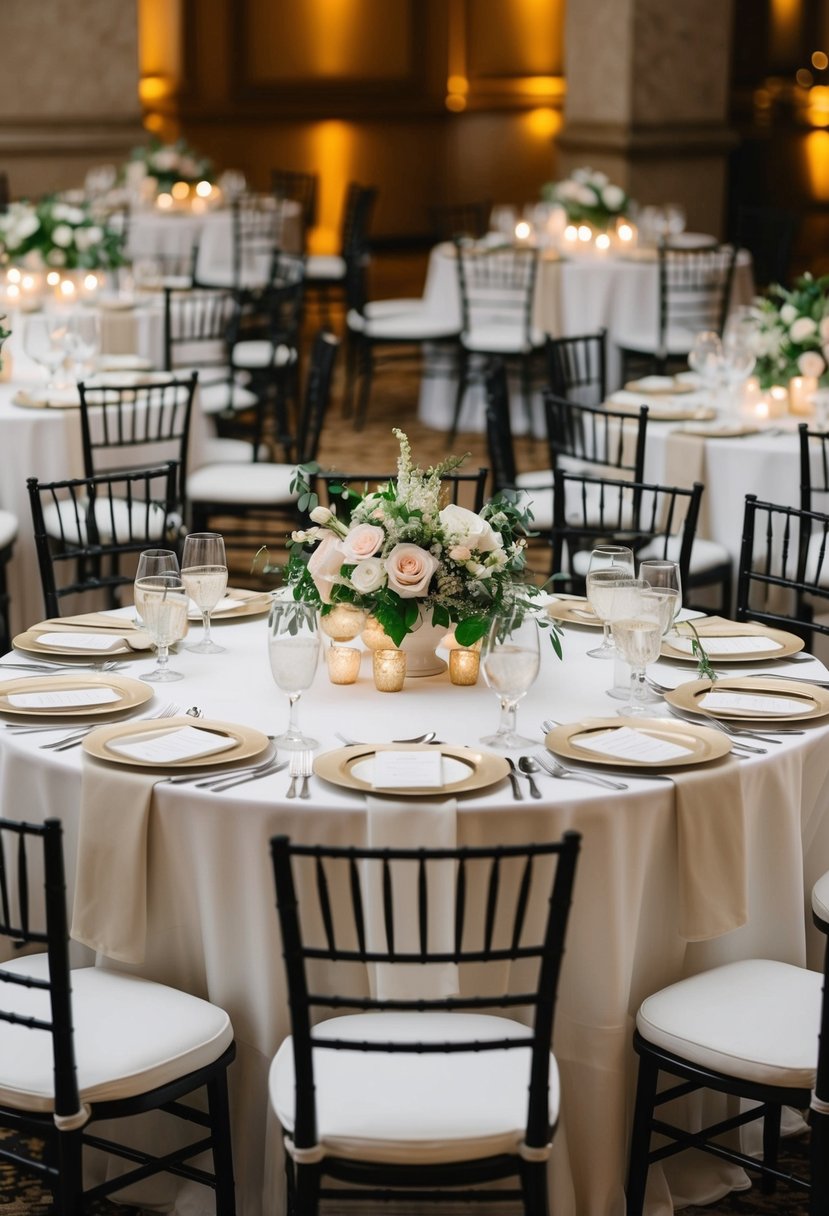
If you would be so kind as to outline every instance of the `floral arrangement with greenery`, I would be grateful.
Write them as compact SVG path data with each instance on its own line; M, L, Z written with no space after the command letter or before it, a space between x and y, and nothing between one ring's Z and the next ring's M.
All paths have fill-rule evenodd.
M47 196L36 202L23 201L11 203L6 214L0 215L0 247L5 262L22 266L35 271L45 269L111 269L123 264L121 235L96 218L85 203L71 203L54 196Z
M0 368L1 370L3 365L2 354L2 346L4 342L10 335L11 331L3 324L6 319L5 313L4 315L0 315Z
M320 505L307 480L320 466L306 465L297 468L292 487L298 495L299 510L310 512L312 526L292 533L286 575L295 598L318 604L323 617L336 605L346 603L370 612L398 647L417 624L420 611L431 614L432 625L454 627L457 643L469 647L485 635L497 614L518 599L530 608L540 589L524 581L527 537L531 535L531 514L520 506L517 495L504 492L485 505L479 514L455 504L441 506L442 475L458 467L466 457L452 457L425 472L413 464L409 440L402 431L394 430L400 444L397 478L364 495L342 486L343 519L331 509ZM562 654L556 624L546 617L538 622L548 626L556 653Z
M816 278L807 273L797 279L792 290L775 283L769 287L766 295L755 300L752 309L753 330L752 345L756 358L755 372L763 388L785 383L794 376L814 377L829 384L829 275Z
M575 224L586 223L598 228L606 228L613 220L626 214L631 202L626 192L619 186L610 182L606 174L588 167L574 169L568 178L542 186L542 196L546 201L557 203L564 207L568 220Z
M135 175L154 178L159 191L166 192L178 181L194 184L202 180L211 180L213 168L212 163L189 146L184 139L166 144L156 138L146 144L133 148L126 172L129 179Z

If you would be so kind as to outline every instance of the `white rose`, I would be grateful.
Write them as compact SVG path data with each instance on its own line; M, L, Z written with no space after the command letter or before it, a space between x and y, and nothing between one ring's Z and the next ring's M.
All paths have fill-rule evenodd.
M152 157L150 163L154 170L165 172L170 172L176 169L179 160L178 153L172 148L161 148Z
M583 185L578 188L575 200L583 206L588 207L595 206L598 201L598 193L588 185Z
M589 184L598 189L601 190L609 184L609 178L603 171L593 171L589 180Z
M783 323L788 326L798 317L797 309L790 303L785 303L780 310L780 317Z
M74 209L63 203L56 203L52 209L52 215L55 220L69 222Z
M74 235L72 228L65 224L59 224L52 230L52 240L55 245L62 248L67 248L73 243Z
M593 171L589 168L577 168L572 172L571 177L574 182L583 184L589 181Z
M601 193L602 201L607 209L611 211L617 211L623 206L625 199L625 193L619 186L613 184L605 186Z
M333 512L327 507L319 505L310 512L310 518L315 524L326 525L333 516Z
M37 232L41 225L38 216L32 213L19 216L16 221L14 227L14 231L15 237L14 244L17 245L21 243L30 236Z
M821 355L816 351L807 351L800 355L797 361L798 368L802 376L816 378L821 375L825 368L825 364Z
M347 533L343 540L343 549L346 560L359 561L373 557L381 546L385 538L385 534L381 528L375 525L367 524L358 524Z
M361 593L369 593L375 591L384 583L386 576L383 562L377 558L369 558L357 563L352 571L349 580L354 588Z
M796 343L800 343L811 337L817 333L817 325L815 321L808 317L800 317L790 325L789 334L792 342Z
M323 603L331 603L331 589L338 578L343 561L342 549L339 541L332 534L326 534L309 559L307 569L313 580Z
M455 545L461 545L480 552L490 552L500 545L500 537L493 530L488 522L472 511L455 504L450 504L440 511L439 518L442 526Z
M821 340L825 343L829 341L829 315L825 315L821 320L819 328Z
M46 260L49 265L54 267L63 266L66 264L66 255L61 249L52 249L46 256Z

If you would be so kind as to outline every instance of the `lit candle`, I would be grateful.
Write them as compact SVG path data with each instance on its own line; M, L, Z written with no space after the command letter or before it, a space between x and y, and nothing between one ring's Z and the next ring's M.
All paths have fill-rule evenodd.
M157 195L156 204L159 209L165 210L170 209L173 205L173 198L171 194L164 192Z
M531 233L531 228L529 223L522 220L517 223L515 227L515 238L518 243L525 243L529 240Z
M586 224L578 225L577 234L579 242L588 243L592 240L593 232L589 225Z
M480 657L478 651L458 647L449 651L449 670L450 680L453 684L466 686L476 684L478 679L480 662Z
M343 603L333 606L329 612L320 615L320 625L323 631L335 641L346 642L356 637L364 627L366 620L366 615L365 611L351 604Z
M789 381L789 407L792 414L804 416L810 416L813 412L812 396L817 390L817 381L816 377L796 376Z
M47 285L54 287L58 285L60 281L60 273L54 270L47 273L46 279Z
M601 233L596 236L595 245L596 251L602 254L608 253L611 243L610 236L606 233Z
M63 279L59 285L59 293L62 298L68 300L73 298L76 294L76 290L74 282L68 279Z
M329 646L326 656L330 683L337 685L346 685L355 683L359 674L361 661L361 651L355 647L337 646Z
M200 197L205 199L210 197L213 190L211 183L203 179L202 181L198 182L195 188L196 194Z
M635 236L635 232L633 227L630 223L622 221L617 225L617 235L620 241L628 245L632 244Z
M7 283L18 284L21 280L21 273L19 269L14 266L7 271Z
M190 192L190 187L188 183L184 181L178 181L173 184L171 191L173 198L178 201L186 200L189 196Z
M758 420L763 421L769 420L770 412L769 403L764 399L760 399L755 406L755 415Z
M566 245L574 246L578 239L578 230L576 226L569 223L564 229L563 238Z
M377 689L384 692L394 692L402 690L406 672L406 652L395 649L374 650L372 657L374 682Z

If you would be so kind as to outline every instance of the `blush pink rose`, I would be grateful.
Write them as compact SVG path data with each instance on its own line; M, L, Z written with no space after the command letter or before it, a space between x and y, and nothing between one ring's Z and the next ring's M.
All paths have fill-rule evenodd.
M341 542L331 534L326 534L312 554L308 563L308 570L312 577L323 603L331 603L331 589L338 576L344 560Z
M381 527L369 524L358 524L348 532L342 541L342 548L346 561L360 561L374 556L382 544L385 535Z
M430 582L439 564L432 554L417 545L406 543L396 544L386 558L386 566L388 586L402 598L413 598L425 596Z

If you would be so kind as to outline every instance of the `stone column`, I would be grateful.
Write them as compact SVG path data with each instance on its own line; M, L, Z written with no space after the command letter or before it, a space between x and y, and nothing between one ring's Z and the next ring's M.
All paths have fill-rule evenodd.
M557 176L564 176L580 164L603 170L641 204L677 201L686 207L689 229L723 234L727 153L736 140L727 123L734 0L568 0L565 31L565 68L567 88L564 129L558 139L559 159Z
M81 185L87 168L98 163L120 163L132 147L144 139L138 91L139 70L138 55L137 0L2 0L0 48L0 168L8 174L13 199Z

